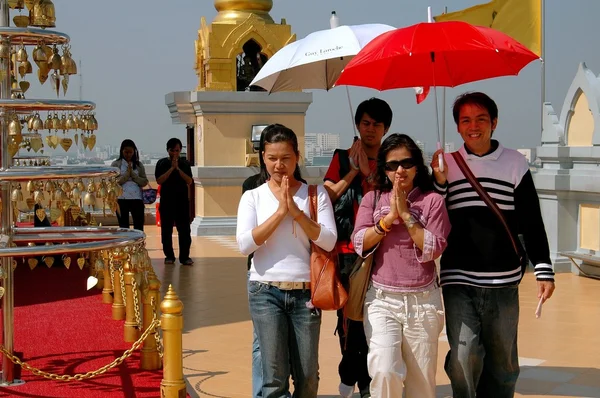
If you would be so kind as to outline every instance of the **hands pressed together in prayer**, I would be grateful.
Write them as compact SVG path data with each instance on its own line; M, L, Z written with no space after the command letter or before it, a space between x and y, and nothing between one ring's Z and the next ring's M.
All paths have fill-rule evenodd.
M279 204L277 211L281 216L289 215L295 219L299 216L303 214L296 204L293 199L293 194L291 191L289 177L287 176L283 176L279 191L277 197Z
M354 142L349 150L349 155L351 166L354 170L358 170L365 176L369 176L371 172L369 165L368 157L362 146L361 140L354 141Z

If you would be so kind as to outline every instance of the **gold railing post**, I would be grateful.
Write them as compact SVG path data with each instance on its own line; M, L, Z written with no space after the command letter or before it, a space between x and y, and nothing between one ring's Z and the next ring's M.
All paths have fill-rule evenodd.
M135 313L135 307L134 296L139 293L133 289L133 279L135 276L129 256L125 253L127 257L123 263L124 280L126 296L125 304L126 302L124 332L124 342L135 342L139 337L140 332L137 328L137 323Z
M149 327L153 320L154 313L158 313L158 306L160 295L160 282L151 268L148 272L148 284L146 289L144 289L143 306L143 330L145 330ZM141 350L141 369L146 370L156 370L160 369L162 364L160 358L157 348L155 334L158 333L154 329L144 341Z
M121 272L123 272L123 265L126 255L120 248L112 252L111 267L114 270L113 273L112 283L113 289L112 318L115 320L125 320L125 307L123 303L123 298L121 286Z
M162 312L161 319L161 327L163 331L163 379L161 382L161 397L168 398L177 398L186 396L186 385L183 376L182 337L183 321L183 304L178 297L170 284L168 290L160 306Z
M113 304L113 292L111 276L110 272L110 268L112 267L110 259L110 254L109 250L103 250L101 253L104 264L103 277L104 282L102 292L102 299L103 303L109 304Z

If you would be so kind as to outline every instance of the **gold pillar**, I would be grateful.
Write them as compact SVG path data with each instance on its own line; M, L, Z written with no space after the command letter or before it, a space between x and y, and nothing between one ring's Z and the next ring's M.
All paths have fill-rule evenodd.
M112 267L110 259L110 252L107 250L105 250L101 253L104 264L103 277L103 282L102 299L103 303L109 304L113 304L113 292L111 276L110 272L110 268Z
M183 304L178 297L170 284L168 290L160 306L162 312L161 319L161 326L163 333L163 379L161 382L161 397L169 398L186 397L186 386L183 377L182 338L183 320Z
M158 313L158 306L160 295L160 282L151 268L148 272L148 285L143 298L143 330L145 331L150 325L153 320L154 313ZM156 330L153 330L144 341L141 350L141 369L146 370L156 370L160 369L162 365L156 344Z
M123 264L126 257L122 250L118 249L112 252L111 267L113 270L113 277L112 281L113 285L113 293L112 316L114 320L125 320L125 307L123 303L123 299L121 285L121 273L123 269Z
M134 295L138 295L137 288L134 292L133 283L133 279L135 276L132 264L129 256L124 262L122 272L124 272L124 278L126 297L125 304L126 302L124 332L124 342L135 342L139 337L140 332L137 327L138 325L136 321Z

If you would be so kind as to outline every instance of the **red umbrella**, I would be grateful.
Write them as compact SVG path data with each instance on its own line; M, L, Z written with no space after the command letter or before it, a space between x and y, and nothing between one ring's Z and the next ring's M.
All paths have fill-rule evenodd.
M528 64L539 57L520 43L503 33L491 28L476 26L461 21L450 21L434 23L422 23L384 33L374 39L363 48L346 67L335 84L368 87L380 90L425 86L441 86L454 87L461 84L501 76L516 75Z
M366 45L346 66L335 84L368 87L380 90L414 87L434 87L437 132L438 136L438 150L441 146L436 86L454 87L461 84L501 76L516 75L528 64L539 57L520 43L503 33L487 27L476 26L460 21L449 21L434 23L420 23L381 34ZM440 159L440 170L444 165Z

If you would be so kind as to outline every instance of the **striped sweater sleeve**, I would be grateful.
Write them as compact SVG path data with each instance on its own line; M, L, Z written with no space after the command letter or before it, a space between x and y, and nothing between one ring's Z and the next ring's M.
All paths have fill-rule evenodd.
M554 281L554 273L550 258L550 253L547 236L541 212L538 196L534 184L531 172L527 170L515 190L515 207L518 215L519 223L519 231L523 236L528 256L534 265L536 279L540 281Z

